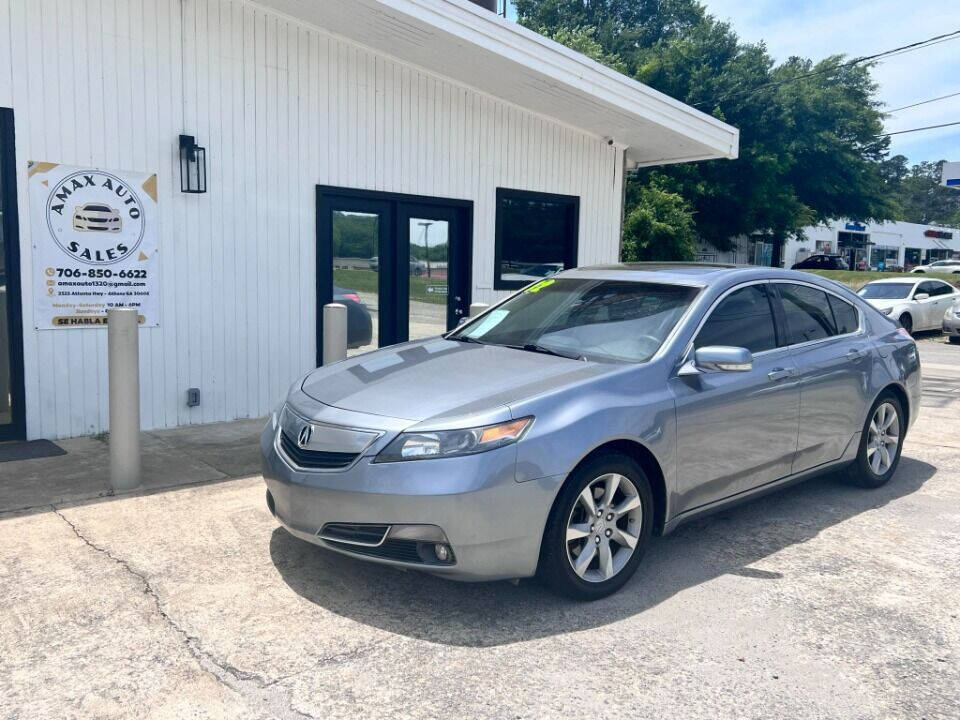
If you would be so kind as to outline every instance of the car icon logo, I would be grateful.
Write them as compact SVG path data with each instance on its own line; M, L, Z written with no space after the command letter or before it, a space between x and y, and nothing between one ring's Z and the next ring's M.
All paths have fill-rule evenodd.
M305 425L300 431L298 437L298 446L301 448L305 448L309 444L312 434L312 425Z
M119 211L106 205L95 203L88 203L75 207L71 225L75 231L86 232L101 232L118 233L122 231L122 219Z

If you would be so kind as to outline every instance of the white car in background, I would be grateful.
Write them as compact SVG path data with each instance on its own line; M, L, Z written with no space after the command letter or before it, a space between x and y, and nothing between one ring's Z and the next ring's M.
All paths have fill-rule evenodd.
M950 260L943 260L915 267L909 272L922 274L927 273L947 273L960 274L960 259L952 259Z
M960 297L960 292L949 283L934 279L924 280L904 277L878 280L868 283L858 291L858 295L882 313L897 321L908 331L941 329L945 314Z

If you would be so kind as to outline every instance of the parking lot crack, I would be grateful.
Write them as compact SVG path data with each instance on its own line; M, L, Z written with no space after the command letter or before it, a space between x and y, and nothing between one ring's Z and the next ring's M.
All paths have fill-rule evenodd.
M78 527L57 508L52 506L53 513L69 526L75 536L91 549L107 558L119 566L129 575L137 579L143 587L143 592L149 596L157 614L163 621L182 641L185 646L204 671L216 678L218 682L226 684L234 689L239 689L225 682L224 675L239 683L252 683L261 689L273 685L276 681L265 678L258 674L243 670L217 657L202 647L200 639L183 628L164 608L161 598L146 575L132 566L129 562L117 556L108 549L97 544L85 536ZM217 670L212 670L211 665Z

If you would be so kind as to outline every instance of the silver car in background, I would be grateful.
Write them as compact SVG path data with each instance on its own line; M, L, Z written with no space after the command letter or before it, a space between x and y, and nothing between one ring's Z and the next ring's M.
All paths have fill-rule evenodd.
M470 581L538 576L557 592L579 599L596 599L619 589L635 571L653 535L666 534L685 521L795 481L838 470L859 486L879 487L894 475L906 431L919 410L920 370L916 345L907 333L847 289L806 273L765 268L635 264L573 269L535 282L446 336L392 346L312 371L296 382L265 428L261 439L268 508L289 532L307 541L352 556Z

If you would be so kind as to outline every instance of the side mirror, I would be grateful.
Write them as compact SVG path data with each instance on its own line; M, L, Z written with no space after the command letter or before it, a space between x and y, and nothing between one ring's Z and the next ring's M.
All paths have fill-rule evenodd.
M914 296L914 300L919 301L921 301L929 299L930 295L929 294L924 292L919 292L921 293L916 293Z
M694 353L694 357L683 365L677 374L683 376L698 375L704 372L746 372L753 369L753 360L751 352L745 348L725 346L708 346L697 349Z

